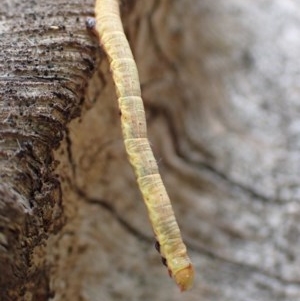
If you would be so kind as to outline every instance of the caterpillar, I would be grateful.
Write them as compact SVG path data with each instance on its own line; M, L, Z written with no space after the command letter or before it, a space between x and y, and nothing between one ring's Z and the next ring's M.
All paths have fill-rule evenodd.
M162 262L167 266L170 276L175 280L181 291L185 291L192 286L194 279L194 269L188 256L186 247L182 240L180 230L176 221L169 197L167 193L159 173L158 167L148 140L144 107L142 99L139 78L137 68L128 42L123 29L120 13L118 0L96 0L95 9L96 22L94 30L96 31L100 44L106 53L109 60L113 78L115 84L119 107L121 114L121 123L124 141L125 146L129 160L134 169L138 184L147 208L150 221L157 241L156 246L162 258Z

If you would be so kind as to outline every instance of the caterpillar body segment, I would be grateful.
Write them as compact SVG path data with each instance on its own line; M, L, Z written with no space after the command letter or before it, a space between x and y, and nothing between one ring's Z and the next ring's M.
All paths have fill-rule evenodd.
M100 42L106 53L109 60L118 98L119 107L121 112L121 123L125 146L130 162L134 169L138 184L144 199L159 248L163 263L167 266L169 273L183 292L192 286L194 278L194 271L185 246L182 240L179 228L175 218L171 203L159 173L158 167L149 143L147 136L145 113L141 95L139 78L137 68L128 42L124 32L120 16L118 0L96 0L95 12L96 16L96 22L95 29L100 39Z

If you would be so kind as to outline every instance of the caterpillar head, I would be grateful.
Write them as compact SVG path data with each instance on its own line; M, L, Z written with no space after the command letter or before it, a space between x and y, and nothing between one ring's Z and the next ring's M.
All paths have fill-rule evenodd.
M193 284L194 280L194 270L191 264L186 267L176 272L173 276L173 277L175 281L179 287L181 291L185 291L191 288Z

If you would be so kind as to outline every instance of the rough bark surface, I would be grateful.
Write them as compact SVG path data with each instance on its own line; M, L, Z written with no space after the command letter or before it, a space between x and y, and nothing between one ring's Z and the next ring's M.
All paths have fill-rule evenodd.
M84 19L93 12L93 1L56 0L55 4L44 1L6 1L0 3L1 62L0 93L1 150L0 217L0 300L122 300L295 301L300 299L300 222L300 124L300 83L298 60L300 53L300 5L295 1L266 0L260 1L159 0L123 1L122 6L125 28L138 65L148 120L149 135L168 191L196 268L197 276L194 289L184 294L180 293L166 273L153 246L153 237L142 200L123 147L116 97L107 62L101 57L102 65L93 75L83 100L84 88L93 70L95 43L85 30ZM53 159L52 151L60 145ZM70 120L80 114L80 119Z
M88 6L84 6L84 1L60 1L54 5L48 1L24 1L0 1L0 30L1 38L0 61L0 125L0 168L1 172L0 195L0 300L47 300L51 295L49 283L49 270L43 254L42 244L46 242L48 236L61 230L65 217L63 213L61 182L54 172L57 163L53 157L53 149L57 148L66 132L66 125L70 120L79 115L85 86L93 70L96 46L88 35L84 26L85 17L93 12L91 0Z

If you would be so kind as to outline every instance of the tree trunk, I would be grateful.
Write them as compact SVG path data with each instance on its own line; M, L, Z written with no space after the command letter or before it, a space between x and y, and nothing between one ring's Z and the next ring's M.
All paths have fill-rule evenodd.
M197 273L194 289L182 295L168 276L153 246L154 240L143 203L123 146L116 97L108 64L95 39L85 28L85 17L93 15L93 0L24 1L7 0L0 3L1 63L0 90L1 100L0 123L1 144L0 153L1 178L0 189L0 300L8 301L15 300L130 300L295 301L300 299L300 239L300 151L300 95L298 58L300 54L300 4L291 1L267 0L258 1L160 0L135 1L123 0L121 6L124 25L139 69L151 143Z

